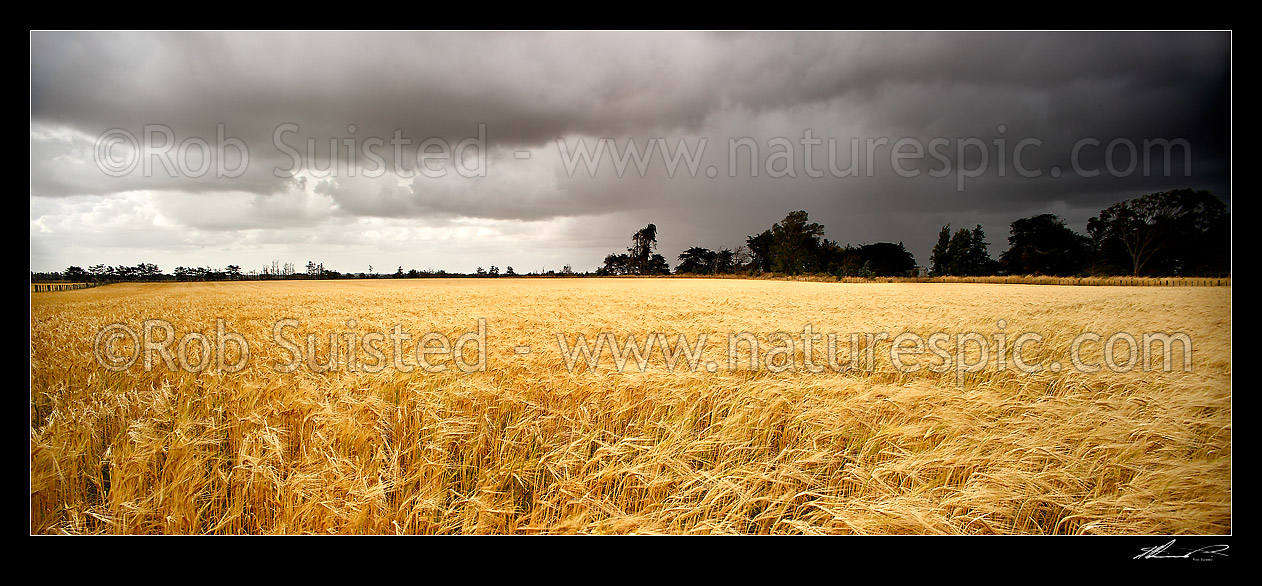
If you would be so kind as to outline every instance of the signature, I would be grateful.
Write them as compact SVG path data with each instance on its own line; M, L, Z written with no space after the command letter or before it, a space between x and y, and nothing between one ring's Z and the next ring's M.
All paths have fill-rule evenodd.
M1132 559L1163 559L1168 558L1205 560L1212 556L1219 556L1228 557L1224 552L1230 547L1226 545L1213 545L1201 547L1184 553L1179 553L1171 548L1177 540L1172 539L1163 545L1143 548L1141 553Z

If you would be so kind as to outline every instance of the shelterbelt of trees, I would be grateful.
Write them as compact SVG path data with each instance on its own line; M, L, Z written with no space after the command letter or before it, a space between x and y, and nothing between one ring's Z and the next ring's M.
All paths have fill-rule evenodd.
M1066 276L1230 277L1231 257L1231 222L1225 201L1206 191L1182 189L1150 194L1113 204L1088 221L1086 235L1077 233L1053 213L1014 220L1009 227L1008 248L995 259L990 256L985 233L980 225L952 230L950 225L941 227L927 267L922 268L901 242L842 246L826 238L824 226L810 221L807 211L794 211L759 234L748 236L741 246L716 250L694 245L681 253L673 270L664 256L656 253L658 229L652 223L635 232L625 253L610 253L594 272L576 272L569 264L558 270L530 272L523 276L721 274L831 275L841 277L1036 275ZM32 273L32 281L98 282L180 280L184 281L302 279L467 277L512 277L522 275L509 266L503 271L493 265L469 275L430 269L377 273L370 264L368 272L344 273L324 268L324 264L309 260L303 272L290 263L274 262L260 269L244 270L236 264L222 268L178 266L168 275L155 265L70 267L59 273Z
M1221 277L1230 275L1231 247L1230 215L1223 200L1208 192L1184 189L1151 194L1116 203L1089 220L1086 235L1075 232L1053 213L1017 219L1009 225L1008 248L996 260L990 257L985 233L981 225L952 231L950 225L941 228L926 271L931 276L1039 275L1063 277L1076 276L1178 276ZM790 275L823 274L844 277L917 276L920 266L902 243L882 242L846 247L824 237L824 226L810 221L806 211L795 211L760 234L749 236L741 247L716 250L700 247L691 247L680 254L675 274L773 273ZM635 233L626 254L610 254L595 274L670 274L664 258L652 252L656 242L656 227L651 224Z

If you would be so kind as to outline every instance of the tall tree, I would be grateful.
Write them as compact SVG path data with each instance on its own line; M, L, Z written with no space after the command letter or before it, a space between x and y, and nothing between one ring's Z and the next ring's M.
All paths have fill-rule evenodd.
M628 270L633 274L652 274L650 264L652 254L656 247L657 241L656 237L657 231L656 225L651 223L639 230L632 237L632 246L628 248Z
M1043 214L1036 216L1012 221L1009 239L1010 248L1000 255L1000 260L1008 274L1029 274L1059 276L1070 276L1080 273L1085 267L1090 248L1089 240L1066 226L1063 220L1052 214Z
M767 272L771 270L771 265L773 241L772 231L768 229L757 235L747 237L746 243L751 257L750 263L752 272Z
M973 245L973 236L971 231L965 228L961 228L955 232L950 241L947 253L947 275L969 275L969 252Z
M972 231L968 250L965 256L965 274L973 276L981 276L990 274L994 272L993 261L989 254L988 243L981 225L976 225Z
M949 255L949 250L951 234L949 224L943 226L940 230L937 243L933 249L930 259L931 265L931 272L935 275L948 275L950 262Z
M736 266L736 261L737 253L731 249L723 248L716 253L714 264L714 274L730 274L735 272Z
M1088 231L1098 254L1107 265L1111 258L1114 264L1123 264L1129 273L1136 276L1143 274L1215 274L1230 271L1230 217L1225 203L1210 192L1181 189L1150 194L1117 203L1107 208L1088 222Z
M798 274L818 270L816 254L822 243L824 228L821 224L810 222L807 212L799 210L791 213L783 220L772 227L772 270L789 274Z

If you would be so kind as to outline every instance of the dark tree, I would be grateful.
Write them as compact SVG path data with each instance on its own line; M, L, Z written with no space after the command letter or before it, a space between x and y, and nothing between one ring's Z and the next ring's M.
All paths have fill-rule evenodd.
M87 281L90 277L89 273L82 268L77 266L69 266L64 273L64 278L69 281Z
M653 254L649 260L645 274L648 275L667 275L672 274L668 263L664 256L660 254Z
M938 240L933 250L930 258L931 266L931 272L935 275L949 275L951 261L949 253L951 236L950 225L948 224L941 228L938 236Z
M1018 219L1012 223L1009 239L1010 248L1000 255L1000 261L1008 274L1019 275L1035 275L1070 276L1078 274L1085 268L1090 248L1090 241L1066 226L1063 220L1052 214L1043 214L1034 217Z
M727 248L724 248L717 252L714 264L714 274L731 274L735 272L736 268L736 259L737 255L735 251Z
M161 276L161 271L157 265L152 263L140 263L135 267L134 274L139 279L148 281L157 279Z
M771 228L772 244L772 254L771 267L773 271L794 275L819 270L817 255L822 243L824 228L821 224L810 222L807 212L799 210L791 213L781 222L776 224Z
M604 276L617 275L624 275L628 274L628 260L629 258L627 254L608 254L604 260L604 265L597 270L596 274Z
M632 274L653 274L650 269L651 255L657 244L656 236L657 230L656 225L650 223L632 235L633 244L628 250L628 271Z
M968 275L975 276L983 276L997 273L997 263L990 257L988 243L981 225L976 225L972 231L970 245L967 251L964 264Z
M669 266L661 255L653 253L657 243L656 237L658 228L653 224L649 224L632 235L632 245L628 248L626 254L611 254L606 256L603 266L597 269L595 275L642 275L663 274L661 265L665 265L664 274L670 274Z
M747 237L746 243L752 258L750 263L752 272L769 272L771 269L773 238L771 230L769 229L757 235Z
M959 229L952 236L949 224L942 227L930 258L931 271L936 276L979 276L993 274L999 270L998 264L990 256L984 231L979 224L973 230Z
M1183 189L1151 194L1112 205L1087 223L1096 255L1097 267L1122 267L1130 275L1217 275L1230 273L1230 217L1225 202L1209 192Z
M98 264L88 268L89 273L92 275L93 280L98 281L104 280L112 276L112 267L102 264Z
M679 262L675 270L676 274L697 274L702 275L715 273L718 255L715 251L701 247L692 247L681 253L678 257Z
M914 257L901 242L897 244L883 242L860 246L857 250L858 256L873 276L907 276L913 271L916 265Z
M947 275L961 275L969 275L968 256L969 251L972 247L973 237L971 231L961 228L955 232L950 241L947 253Z
M840 246L837 242L823 238L816 251L814 265L816 272L822 272L839 276L853 273L853 271L848 271L847 267L857 261L852 256L854 249Z

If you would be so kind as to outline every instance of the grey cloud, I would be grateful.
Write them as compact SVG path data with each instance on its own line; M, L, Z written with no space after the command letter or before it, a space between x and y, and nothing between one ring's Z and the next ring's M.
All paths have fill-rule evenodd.
M36 222L39 198L152 192L164 218L202 231L232 233L282 226L296 243L302 230L360 218L400 219L432 226L465 218L526 223L558 218L603 217L608 224L657 222L715 246L735 244L794 209L808 209L829 227L830 237L848 241L905 240L923 263L939 222L974 223L987 219L992 242L999 241L1010 219L1053 209L1080 216L1126 197L1179 186L1209 189L1230 201L1230 33L285 33L37 33L31 34L31 216ZM1044 146L1027 151L1027 166L1069 169L1068 152L1079 139L1183 138L1193 147L1192 175L1029 179L990 172L961 192L948 180L903 179L887 168L872 177L799 179L666 177L659 165L646 177L565 177L555 156L556 138L706 137L710 145L705 165L724 163L729 138L800 137L808 127L819 138L921 138L1039 139ZM302 126L286 143L302 146L309 137L327 158L329 140L443 137L453 142L474 135L482 123L496 164L486 178L463 180L329 178L306 186L323 200L297 202L293 194L305 187L272 172L290 162L274 143L274 131L286 122ZM239 178L106 177L90 168L91 139L113 127L138 132L147 124L166 124L180 137L214 137L219 124L250 148L250 169ZM1089 168L1103 167L1103 147L1082 160ZM527 162L511 161L513 149L528 149L536 155ZM622 230L610 230L609 245L623 241Z

